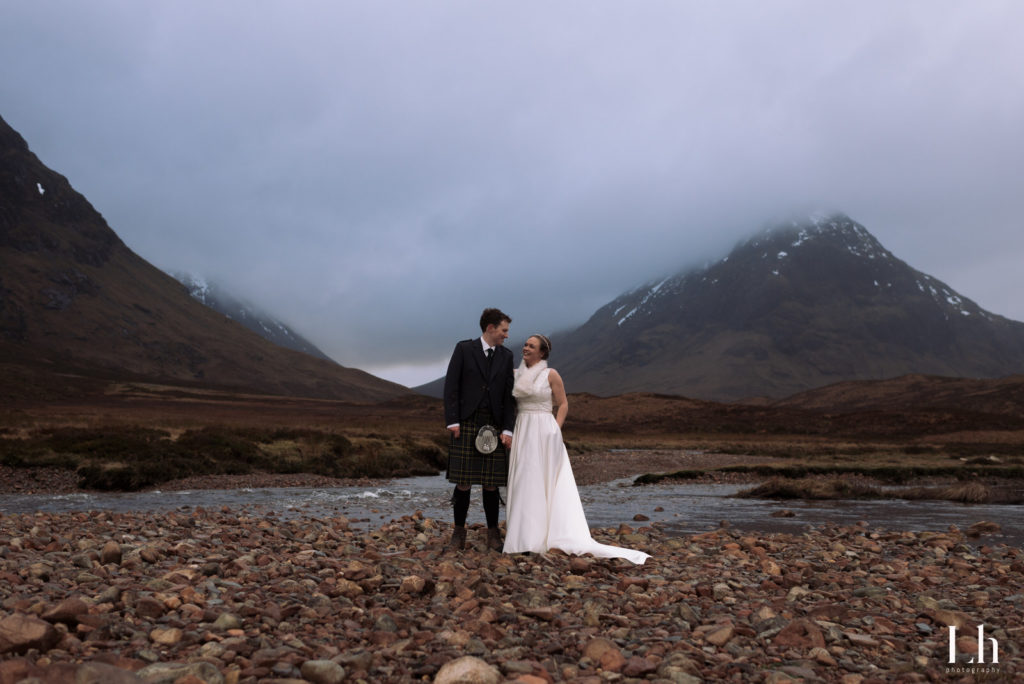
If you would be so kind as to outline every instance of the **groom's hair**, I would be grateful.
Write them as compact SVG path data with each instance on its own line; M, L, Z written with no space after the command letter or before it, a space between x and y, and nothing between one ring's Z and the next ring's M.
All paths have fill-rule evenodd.
M495 308L488 308L483 311L480 320L480 327L482 332L486 331L488 327L492 325L499 326L506 321L511 323L511 318L499 309Z

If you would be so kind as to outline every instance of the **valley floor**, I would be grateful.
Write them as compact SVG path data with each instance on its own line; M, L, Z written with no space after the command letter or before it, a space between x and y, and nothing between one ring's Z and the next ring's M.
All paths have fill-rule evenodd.
M3 515L0 540L0 681L182 681L207 683L476 681L571 682L829 681L850 684L935 681L1018 681L1023 671L1024 551L1017 547L976 545L958 532L896 532L859 525L825 528L798 534L750 534L724 528L688 537L668 537L655 527L594 529L602 542L643 549L653 555L645 565L560 554L502 555L484 550L481 526L470 527L469 550L447 553L448 524L413 514L369 532L352 528L344 518L269 519L240 509L142 514L67 513ZM970 664L983 648L987 664ZM450 677L457 665L466 679Z

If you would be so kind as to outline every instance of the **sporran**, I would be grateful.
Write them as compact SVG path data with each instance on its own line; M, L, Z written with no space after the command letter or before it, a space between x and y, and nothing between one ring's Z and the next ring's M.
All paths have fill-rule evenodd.
M497 449L499 442L499 434L497 428L488 424L480 427L475 438L475 446L478 451L483 454L491 454Z

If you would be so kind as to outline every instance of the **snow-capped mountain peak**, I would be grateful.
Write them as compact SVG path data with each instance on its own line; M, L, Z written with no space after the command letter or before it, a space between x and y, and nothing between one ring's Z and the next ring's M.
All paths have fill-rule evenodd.
M867 229L843 214L822 214L765 229L738 243L728 255L703 266L653 280L612 300L559 345L574 350L559 364L576 390L605 394L644 390L722 399L761 395L778 396L841 380L886 377L909 373L986 377L1018 372L1024 360L1024 324L993 315L934 277L913 268L886 249Z

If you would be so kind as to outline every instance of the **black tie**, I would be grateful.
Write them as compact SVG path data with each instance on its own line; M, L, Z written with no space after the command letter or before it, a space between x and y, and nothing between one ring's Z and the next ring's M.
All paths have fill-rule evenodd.
M494 353L494 347L487 349L486 353L488 365L488 368L490 368Z

